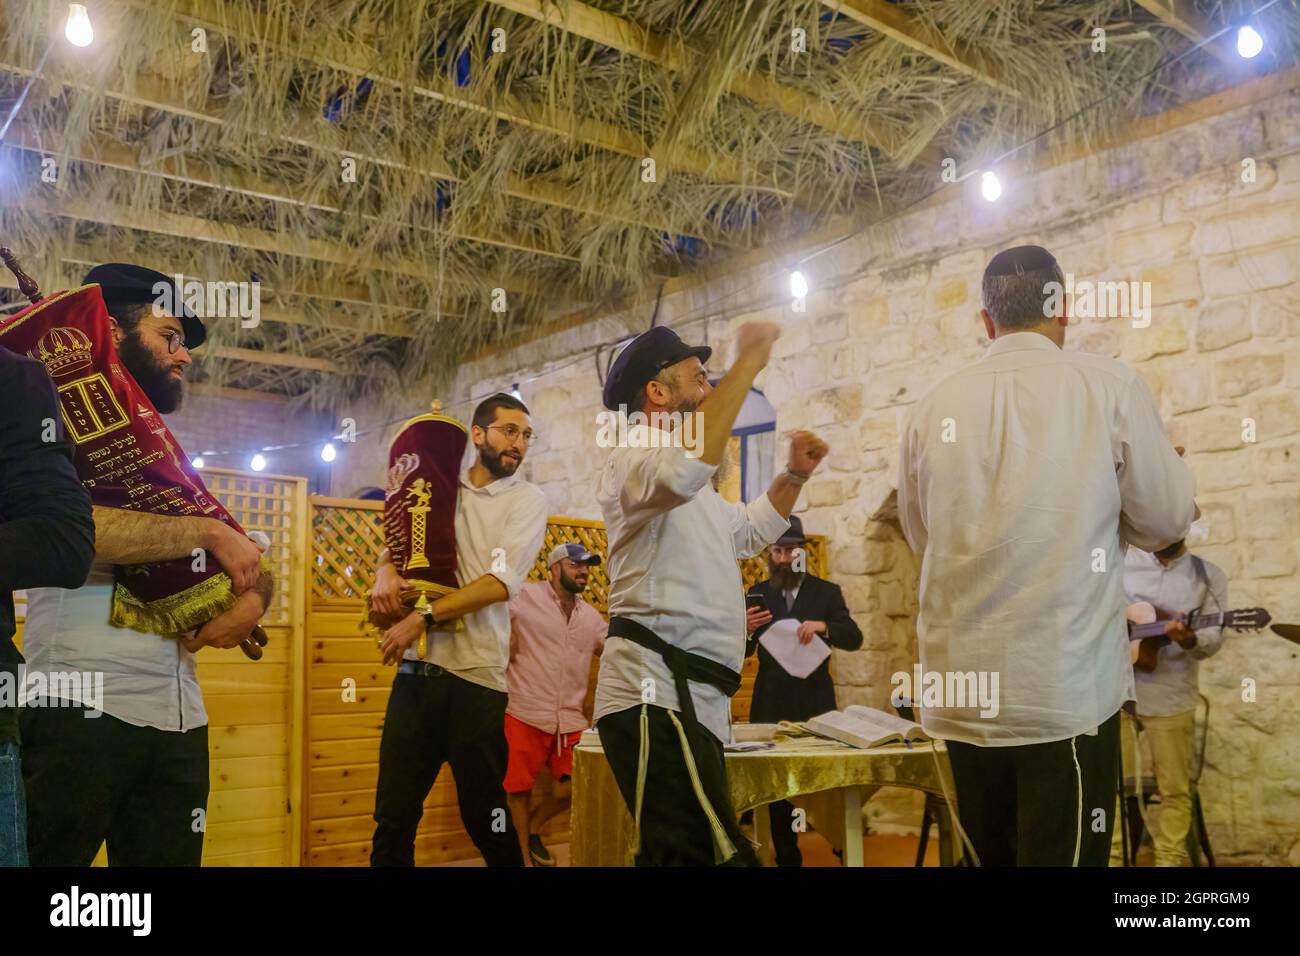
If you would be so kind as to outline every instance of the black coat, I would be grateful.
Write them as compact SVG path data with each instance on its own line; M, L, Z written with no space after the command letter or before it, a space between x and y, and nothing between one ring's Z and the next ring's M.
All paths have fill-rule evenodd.
M750 722L771 723L783 720L800 721L837 708L829 658L806 678L795 678L783 669L758 642L769 625L764 625L749 637L746 655L758 652L759 668L754 687ZM863 642L862 632L850 616L840 586L806 573L791 610L786 609L784 594L768 581L755 585L750 592L762 595L774 621L792 617L800 621L817 620L827 622L827 633L816 638L844 650L858 650Z
M36 587L78 588L85 582L94 552L94 528L90 497L76 474L71 457L71 444L63 432L60 408L54 386L42 363L17 355L0 345L0 672L14 673L22 659L11 640L15 632L12 591ZM17 710L0 708L0 743L16 741ZM55 423L58 432L52 437L46 423Z

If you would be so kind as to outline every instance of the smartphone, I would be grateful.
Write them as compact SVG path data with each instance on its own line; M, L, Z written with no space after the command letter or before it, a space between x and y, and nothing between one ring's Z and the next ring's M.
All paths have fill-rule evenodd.
M753 608L763 610L766 606L764 597L760 594L752 593L747 593L745 598L747 609Z

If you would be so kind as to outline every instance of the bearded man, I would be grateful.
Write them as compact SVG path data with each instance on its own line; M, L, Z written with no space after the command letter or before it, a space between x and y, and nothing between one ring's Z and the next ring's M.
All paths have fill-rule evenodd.
M28 803L30 861L35 866L89 866L104 843L112 866L198 866L201 861L209 780L207 717L195 671L195 652L205 645L228 650L243 643L268 607L272 591L271 573L260 569L261 547L217 518L167 515L94 505L95 555L89 576L80 589L30 588L24 636L29 685L36 674L44 675L48 694L26 701L22 711L23 767ZM184 305L174 314L160 303L181 303L180 289L164 274L135 265L109 263L90 270L82 284L100 284L118 359L161 415L179 408L191 351L207 337L203 322ZM230 577L236 597L234 605L185 639L112 626L108 622L114 582L112 567L194 557L204 550ZM103 675L102 692L87 694L86 682L49 679L68 674Z

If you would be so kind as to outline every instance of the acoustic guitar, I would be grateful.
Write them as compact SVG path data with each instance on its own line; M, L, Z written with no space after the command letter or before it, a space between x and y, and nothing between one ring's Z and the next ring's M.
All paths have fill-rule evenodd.
M1217 626L1237 630L1258 630L1268 625L1271 620L1269 613L1261 608L1236 609L1208 614L1174 615L1158 610L1146 602L1137 602L1129 607L1127 615L1128 619L1131 658L1135 669L1147 672L1155 670L1160 649L1172 641L1166 631L1171 624L1181 621L1191 631Z

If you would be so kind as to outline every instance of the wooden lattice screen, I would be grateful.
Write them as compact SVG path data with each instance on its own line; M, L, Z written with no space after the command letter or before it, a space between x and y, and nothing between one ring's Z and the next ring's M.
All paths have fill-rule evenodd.
M282 625L290 623L291 605L291 589L282 585L290 580L292 555L296 542L292 525L295 489L300 479L258 475L219 469L206 469L203 473L203 482L246 531L259 530L267 534L271 542L268 556L277 586L272 606L262 620L264 625Z
M315 603L360 602L373 584L378 553L383 547L382 522L382 503L352 499L313 497L312 599ZM530 581L547 578L546 557L558 543L577 542L590 552L606 557L608 548L606 531L601 521L556 516L549 518L544 540L529 576ZM586 599L603 614L607 611L608 577L603 560L591 573ZM823 536L811 535L807 548L808 572L818 576L826 576L826 542ZM740 561L740 566L745 590L768 576L765 559L760 556Z

